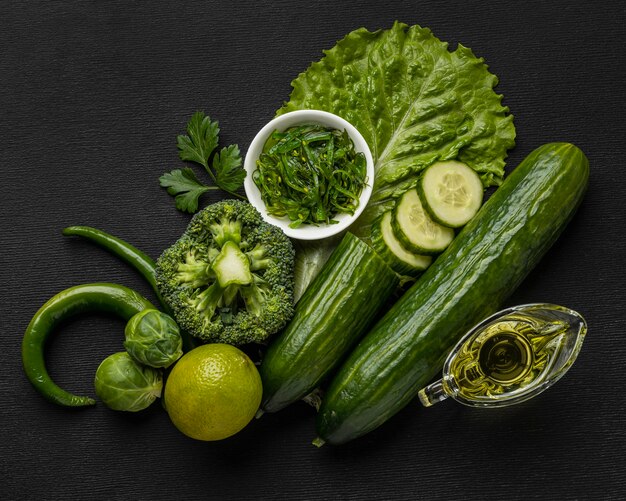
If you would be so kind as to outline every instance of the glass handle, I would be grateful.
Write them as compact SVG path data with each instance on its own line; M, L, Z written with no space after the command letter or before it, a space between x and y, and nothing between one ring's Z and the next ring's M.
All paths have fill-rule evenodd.
M441 379L420 390L418 394L419 399L423 406L429 407L435 404L444 400L449 396L445 391L442 380Z

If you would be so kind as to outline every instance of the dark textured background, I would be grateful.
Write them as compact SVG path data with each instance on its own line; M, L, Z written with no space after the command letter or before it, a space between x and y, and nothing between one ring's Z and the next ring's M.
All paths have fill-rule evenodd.
M626 4L619 2L471 2L463 1L350 2L84 1L26 2L0 1L0 156L2 192L0 274L2 304L0 348L0 497L4 499L550 499L625 499L626 412L624 327L626 150L624 44L626 37ZM585 315L591 329L577 363L559 384L531 402L499 411L473 410L449 401L426 411L415 401L380 429L343 447L313 448L314 414L304 403L256 421L240 434L220 443L194 442L176 431L158 405L137 416L113 412L100 405L86 410L69 410L49 404L31 388L21 370L20 341L29 319L46 299L67 286L94 281L115 281L154 297L139 275L103 251L81 241L60 236L65 225L86 224L99 227L128 240L155 257L182 232L189 218L177 212L156 179L163 172L179 166L175 141L193 110L202 109L221 122L223 144L238 142L244 151L256 132L290 94L289 82L345 34L358 27L387 28L396 20L430 27L440 39L470 46L500 78L499 91L515 116L518 138L508 160L511 167L541 143L557 140L573 141L587 153L591 166L590 188L583 205L564 235L508 303L547 301L572 307ZM120 349L122 322L103 316L88 316L69 323L48 347L49 370L60 385L78 393L93 395L92 378L100 359Z

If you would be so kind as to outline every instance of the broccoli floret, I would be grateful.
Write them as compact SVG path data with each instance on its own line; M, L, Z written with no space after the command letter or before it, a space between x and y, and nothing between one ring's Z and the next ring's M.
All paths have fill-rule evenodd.
M157 259L156 274L158 287L180 326L191 334L207 342L221 342L238 345L254 342L263 343L273 334L282 329L293 314L293 288L294 248L288 237L278 228L264 221L258 211L250 203L234 200L227 200L210 205L195 215L181 238Z

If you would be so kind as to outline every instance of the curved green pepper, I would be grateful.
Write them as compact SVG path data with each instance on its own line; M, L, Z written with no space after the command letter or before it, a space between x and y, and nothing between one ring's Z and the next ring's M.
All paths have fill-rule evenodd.
M90 241L107 250L137 270L149 284L155 292L160 303L165 307L166 306L161 296L156 284L155 271L155 261L143 252L125 241L96 228L85 226L70 226L62 230L63 235L68 236L80 236Z
M48 400L61 405L75 407L94 405L96 401L89 397L74 395L62 389L53 382L46 369L44 351L46 341L58 323L77 314L87 312L104 312L114 314L127 321L137 313L148 308L156 307L136 291L120 285L108 283L95 283L75 286L62 291L51 298L39 309L30 322L25 332L22 344L22 356L23 366L28 378L35 388Z
M143 252L127 242L121 239L96 228L85 226L71 226L64 229L62 233L66 236L79 236L84 238L107 250L137 270L144 278L152 288L165 312L174 318L173 314L171 310L164 300L156 284L155 261ZM181 329L181 335L183 342L183 350L186 352L195 347L197 344L187 332Z

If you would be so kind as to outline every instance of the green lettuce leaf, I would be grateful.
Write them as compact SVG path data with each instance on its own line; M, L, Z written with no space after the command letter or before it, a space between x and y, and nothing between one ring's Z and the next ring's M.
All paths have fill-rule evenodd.
M435 161L457 158L477 171L486 187L500 184L503 179L506 151L514 146L515 131L511 115L501 103L502 96L493 92L498 78L489 72L482 58L476 58L469 49L459 44L455 51L448 51L448 44L437 39L429 29L397 23L390 29L371 32L362 28L349 34L292 82L293 91L288 102L278 110L277 115L300 109L320 109L342 116L357 128L368 142L374 158L376 171L373 194L366 210L350 230L367 241L372 221L391 208L400 195L414 186L420 172Z
M318 109L335 113L352 123L365 138L372 152L375 164L374 190L370 202L359 219L349 230L369 242L371 224L384 212L393 208L398 197L415 186L420 172L436 161L456 158L466 163L479 173L485 187L499 185L503 179L506 151L514 146L515 130L512 117L494 89L498 81L496 76L490 73L483 59L475 57L471 50L459 44L453 52L427 28L396 23L391 29L372 32L362 28L349 34L294 80L289 100L277 111L277 115L300 109ZM324 242L318 244L310 243L296 250L297 268L308 272L296 275L296 287L303 291L326 260L333 247Z

